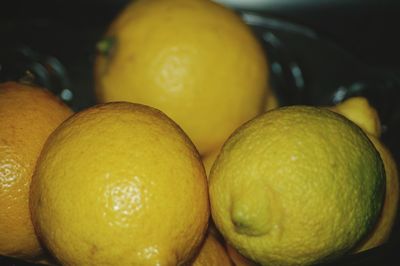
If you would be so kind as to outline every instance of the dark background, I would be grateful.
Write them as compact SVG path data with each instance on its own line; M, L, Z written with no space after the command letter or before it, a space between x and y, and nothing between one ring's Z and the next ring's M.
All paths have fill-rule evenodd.
M383 135L384 140L394 154L398 162L400 161L400 85L400 54L399 49L400 1L394 0L381 1L361 0L324 0L266 0L265 7L257 12L266 16L309 28L318 34L318 39L308 39L302 35L278 30L274 32L284 44L285 51L289 54L280 54L281 50L265 45L266 50L270 53L270 62L298 63L304 72L305 88L295 89L295 85L288 85L288 80L294 77L276 77L274 82L277 88L282 87L283 94L279 95L284 103L329 104L335 91L339 86L361 81L367 83L361 94L367 96L379 111L386 129ZM124 0L83 0L79 1L49 0L41 0L31 1L16 0L0 2L0 81L20 78L26 66L32 67L32 61L44 62L48 56L56 58L62 66L63 70L44 80L48 87L57 93L67 86L75 96L69 103L76 111L96 103L92 93L93 83L92 73L93 61L96 53L95 46L111 21L128 1ZM400 243L399 228L397 224L392 237L386 245L361 254L349 256L331 265L400 265L397 249ZM0 257L0 265L24 265L23 263ZM28 55L21 56L18 47L30 48ZM262 34L263 30L255 27L255 31Z
M4 47L9 44L22 43L41 53L54 56L60 60L67 69L74 90L78 90L88 97L85 102L92 105L93 100L90 94L92 86L91 73L96 41L100 39L110 21L128 1L124 0L68 0L38 0L34 1L22 0L13 0L0 3L0 45ZM400 24L400 1L394 0L379 1L365 0L326 0L322 1L312 0L266 0L265 6L259 12L266 15L279 18L309 27L314 30L325 39L331 41L351 54L363 63L385 69L399 69L400 51L399 53L400 41L397 37ZM84 103L78 103L79 107L87 106Z

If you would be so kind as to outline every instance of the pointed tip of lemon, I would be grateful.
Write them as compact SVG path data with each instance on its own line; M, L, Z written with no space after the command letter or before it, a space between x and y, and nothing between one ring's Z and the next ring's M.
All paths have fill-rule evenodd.
M96 44L96 48L97 50L100 54L108 56L115 45L116 41L116 39L115 37L107 36L109 37L105 37Z
M261 236L269 233L272 228L273 224L273 213L270 209L270 203L268 199L264 195L260 195L261 190L252 194L242 195L242 197L236 199L233 203L231 210L231 220L235 231L240 234L252 236Z

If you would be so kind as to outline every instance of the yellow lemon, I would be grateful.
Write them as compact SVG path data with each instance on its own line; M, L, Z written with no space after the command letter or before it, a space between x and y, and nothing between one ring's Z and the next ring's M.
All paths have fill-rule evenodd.
M368 236L355 248L355 252L360 252L380 245L386 242L390 235L397 215L399 196L399 180L397 166L395 161L387 147L379 140L380 132L380 120L377 112L374 107L371 106L365 97L352 97L339 104L330 108L333 110L345 116L360 126L364 130L379 152L384 164L386 176L386 193L382 212L378 221L374 228Z
M103 40L98 43L99 50L103 51L97 56L95 64L95 91L99 102L120 101L129 101L149 105L161 110L177 122L190 137L202 155L210 152L223 143L235 128L263 111L265 95L269 93L269 75L266 56L259 42L250 29L234 12L216 3L206 0L138 0L131 3L113 20Z
M224 247L217 239L212 233L208 233L206 238L198 254L195 258L192 266L231 266L232 264L228 255Z
M217 157L220 151L221 147L219 147L202 156L203 165L204 165L207 175L208 177L213 164ZM271 94L266 97L267 101L266 100L264 111L268 111L279 107L279 102L272 90Z
M153 108L138 104L118 102L91 107L76 114L59 126L49 138L44 147L36 168L31 187L31 209L34 226L46 246L62 265L182 265L193 257L203 240L209 217L209 207L206 176L198 153L191 141L174 122L161 112Z
M352 97L334 106L328 108L332 110L345 116L373 136L380 137L381 132L381 128L380 121L378 114L375 108L370 105L368 101L365 97L360 96L358 97Z
M365 239L355 248L355 252L359 252L376 247L386 242L389 238L395 222L398 209L399 195L399 177L396 163L390 151L379 139L372 135L368 135L368 136L378 150L383 161L386 175L386 192L383 207L378 221L373 229Z
M31 222L29 210L29 187L37 159L44 143L52 131L73 112L52 94L45 89L13 82L0 83L0 203L0 255L16 257L28 260L34 260L42 255L43 251L37 239Z
M213 220L228 243L252 260L263 265L307 265L335 258L349 251L371 230L378 218L383 202L385 183L384 167L378 152L363 131L356 125L344 117L325 109L306 106L292 106L272 110L252 120L239 128L225 143L211 170L209 184L211 207Z

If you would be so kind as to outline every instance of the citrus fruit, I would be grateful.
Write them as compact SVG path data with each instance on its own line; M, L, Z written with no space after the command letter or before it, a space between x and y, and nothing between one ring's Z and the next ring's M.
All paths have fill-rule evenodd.
M360 126L365 132L377 149L383 161L386 175L386 190L384 203L380 217L374 228L362 242L355 247L355 252L359 252L376 247L386 242L389 238L393 228L397 214L399 197L399 180L397 166L395 161L390 151L379 138L381 130L380 129L380 121L378 113L374 107L369 104L368 99L360 96L350 98L339 104L330 108L332 110L341 114Z
M207 177L208 177L213 164L217 157L220 151L220 148L214 150L210 153L205 156L202 157L202 161L206 171Z
M279 107L280 105L279 100L272 88L271 90L267 90L267 94L265 97L264 111L268 111Z
M136 102L152 106L164 112L180 125L192 140L202 155L210 152L222 144L235 128L263 111L265 96L269 91L269 73L266 56L259 42L248 26L234 12L223 6L208 0L140 0L131 2L112 22L104 38L98 45L100 52L95 61L95 92L99 102L122 101Z
M206 176L198 153L193 144L176 123L161 112L153 108L139 104L117 102L92 107L77 113L57 128L45 144L32 180L30 204L34 226L46 246L62 265L181 265L192 258L203 240L209 217L209 207Z
M207 175L208 176L212 166L220 151L221 147L224 144L222 143L219 147L206 154L202 157L203 164L205 168ZM268 111L279 107L278 99L277 98L273 93L271 90L271 94L266 98L267 100L264 107L265 107L264 111Z
M235 266L256 266L257 264L251 261L242 255L235 249L232 246L228 244L227 243L226 248L227 252L232 261Z
M228 255L224 247L217 239L212 233L208 233L206 238L198 254L195 258L193 263L190 265L195 266L231 266L232 264Z
M14 82L0 83L0 123L1 127L0 134L0 255L15 257L28 260L34 260L42 255L42 249L37 239L30 219L29 206L29 188L36 161L44 143L52 131L64 120L72 114L71 110L47 90L31 85L26 85Z
M380 216L376 224L373 229L362 242L357 245L354 252L361 252L381 245L387 241L391 234L397 215L400 190L398 171L396 163L389 149L375 136L367 134L379 152L384 164L386 179L386 185L385 198Z
M253 119L238 129L225 143L211 170L209 184L212 217L219 230L230 245L252 260L263 265L307 265L335 258L350 251L373 227L380 213L383 201L385 184L384 166L377 150L362 130L354 123L342 116L326 109L307 106L291 106L275 109Z
M349 98L342 102L334 106L329 107L329 109L345 116L349 119L355 123L368 133L377 137L380 137L381 131L380 119L379 118L378 113L375 108L371 106L366 98L361 96Z

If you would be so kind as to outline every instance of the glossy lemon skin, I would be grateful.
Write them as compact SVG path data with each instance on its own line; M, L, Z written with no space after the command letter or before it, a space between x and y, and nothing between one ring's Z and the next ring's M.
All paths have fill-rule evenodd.
M176 124L161 112L151 107L135 104L118 102L95 106L76 114L61 125L47 141L37 167L31 187L31 207L33 223L39 234L48 248L63 265L181 265L192 258L203 240L209 217L209 208L206 176L197 151L185 134Z
M36 161L47 138L57 126L72 114L71 110L51 93L43 88L14 82L0 83L0 255L15 257L28 260L35 260L43 255L43 250L38 241L31 222L29 208L29 189Z

